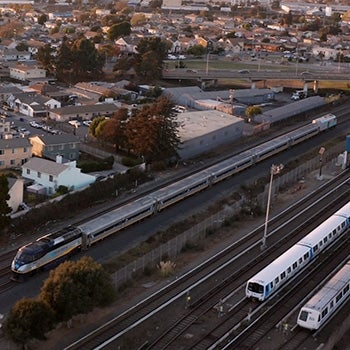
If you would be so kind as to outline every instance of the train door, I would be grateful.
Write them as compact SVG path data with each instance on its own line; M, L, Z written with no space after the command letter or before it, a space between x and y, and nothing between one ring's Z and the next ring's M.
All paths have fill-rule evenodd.
M90 235L85 233L82 234L82 239L81 248L82 250L86 250L90 247L91 243Z

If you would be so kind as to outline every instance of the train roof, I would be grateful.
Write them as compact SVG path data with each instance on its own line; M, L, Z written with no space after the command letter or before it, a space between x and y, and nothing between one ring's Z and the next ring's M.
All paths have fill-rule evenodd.
M337 215L345 217L350 218L350 202L349 202L340 209L336 212L335 213L334 215Z
M223 161L208 168L207 171L212 173L215 174L218 170L220 174L222 171L223 173L226 168L232 168L233 164L238 163L238 164L243 161L250 160L253 154L251 150L247 150L239 154L233 156Z
M186 178L180 180L174 183L160 189L152 193L152 197L160 201L173 197L177 194L188 190L191 186L195 186L204 182L207 182L209 173L205 170L195 174Z
M78 226L81 231L87 234L92 233L99 232L102 230L106 229L110 226L112 226L122 220L125 220L149 208L153 205L155 205L156 201L153 197L145 196L123 206L103 214L98 217Z
M311 122L314 123L326 123L330 121L331 120L337 119L335 115L331 113L328 113L320 117L316 118Z
M337 227L343 223L346 219L342 216L332 215L332 216L322 223L297 243L298 244L305 245L311 247L318 243L325 237L330 233Z
M289 140L289 138L287 135L284 135L280 136L255 147L252 150L253 154L258 155L262 153L265 153L278 147L285 144L287 145Z
M290 138L294 139L301 136L305 135L313 131L318 130L318 126L319 125L310 123L304 126L292 131L287 134Z
M48 249L51 246L47 243L49 242L41 241L35 241L19 248L18 252L21 254L28 254L33 255Z
M272 281L283 272L287 270L291 265L311 249L307 247L298 245L294 245L284 253L277 258L263 269L250 279L250 281L259 283L265 285Z
M350 260L324 285L324 287L318 291L315 295L311 297L309 301L305 304L303 308L312 309L317 311L321 311L339 292L341 290L350 282Z

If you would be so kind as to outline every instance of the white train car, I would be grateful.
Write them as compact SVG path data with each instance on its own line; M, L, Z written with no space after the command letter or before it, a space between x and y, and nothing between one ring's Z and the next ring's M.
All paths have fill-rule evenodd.
M122 207L120 207L78 226L83 235L84 245L88 246L110 235L110 234L122 229L151 215L156 211L156 201L153 197L146 196L129 203Z
M317 124L320 129L320 131L323 131L331 128L336 126L337 122L337 119L335 115L331 113L329 113L313 120L312 123L313 124Z
M324 287L317 292L300 310L297 320L297 324L302 327L312 330L317 330L326 322L330 319L345 301L347 301L350 295L350 260L324 285Z
M262 301L266 299L283 285L287 281L307 265L311 260L328 246L335 241L347 231L349 227L350 207L350 203L348 203L293 246L254 276L246 283L246 297L253 298Z
M308 263L312 255L310 247L299 245L295 245L288 250L254 276L247 282L246 291L246 296L261 301L267 299L287 281Z

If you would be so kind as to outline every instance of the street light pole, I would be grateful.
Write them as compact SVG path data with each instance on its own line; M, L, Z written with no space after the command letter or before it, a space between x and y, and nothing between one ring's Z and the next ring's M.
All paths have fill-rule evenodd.
M319 173L319 180L322 180L322 173L323 159L323 155L325 151L325 147L321 147L319 151L319 156L320 156L319 160L320 164Z
M266 248L267 247L266 242L267 236L267 232L269 213L270 205L272 188L273 176L280 173L280 171L284 168L284 164L274 165L274 163L271 167L270 172L270 178L268 194L267 205L265 222L264 229L264 234L263 236L261 248L262 250Z

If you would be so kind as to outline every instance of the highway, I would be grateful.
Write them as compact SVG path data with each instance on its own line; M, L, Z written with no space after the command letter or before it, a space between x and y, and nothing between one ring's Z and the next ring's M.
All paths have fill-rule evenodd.
M215 79L240 79L238 80L246 79L251 81L268 80L295 80L295 79L303 81L326 80L339 81L350 80L350 71L345 72L341 71L317 70L311 71L304 71L299 73L294 70L287 71L273 70L231 70L227 69L223 70L209 70L201 69L203 70L188 69L184 68L184 69L179 68L177 69L163 70L163 79L189 80L198 79L198 80Z

